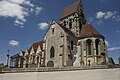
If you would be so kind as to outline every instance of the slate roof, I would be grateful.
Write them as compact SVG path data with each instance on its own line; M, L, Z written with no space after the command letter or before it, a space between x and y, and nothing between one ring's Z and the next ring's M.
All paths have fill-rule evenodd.
M77 10L80 4L80 1L78 0L78 1L66 7L65 8L62 14L60 19L61 19L74 13L78 11Z
M94 36L92 37L97 36L103 36L98 32L97 31L92 25L87 23L88 24L85 24L82 28L80 32L80 38L89 37L91 37Z
M43 47L43 43L45 42L42 41L37 42L33 43L31 47L30 46L29 51L31 51L32 47L36 53L37 50L39 45L40 46L42 50Z

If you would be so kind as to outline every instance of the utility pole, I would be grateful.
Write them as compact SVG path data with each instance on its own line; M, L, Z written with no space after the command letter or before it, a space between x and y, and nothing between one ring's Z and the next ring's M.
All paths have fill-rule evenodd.
M6 55L7 57L6 65L7 64L6 66L8 67L9 63L9 57L10 55L9 54L10 50L7 50L8 54Z

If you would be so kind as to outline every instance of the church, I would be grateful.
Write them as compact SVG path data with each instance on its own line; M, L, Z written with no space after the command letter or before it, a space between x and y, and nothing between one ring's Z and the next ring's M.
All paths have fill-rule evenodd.
M33 43L30 48L24 51L22 51L18 54L10 57L10 67L21 67L25 68L32 67L63 67L72 66L77 67L81 66L100 65L107 65L108 63L108 56L107 47L105 43L105 37L98 32L91 24L87 23L86 19L85 18L82 4L81 0L78 0L72 4L64 8L64 9L60 18L58 22L56 21L52 21L46 34L45 35L43 40L38 42Z

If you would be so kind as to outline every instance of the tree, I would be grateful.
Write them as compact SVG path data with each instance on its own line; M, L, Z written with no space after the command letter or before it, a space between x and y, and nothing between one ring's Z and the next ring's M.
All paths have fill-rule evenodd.
M0 63L0 69L4 68L4 63Z

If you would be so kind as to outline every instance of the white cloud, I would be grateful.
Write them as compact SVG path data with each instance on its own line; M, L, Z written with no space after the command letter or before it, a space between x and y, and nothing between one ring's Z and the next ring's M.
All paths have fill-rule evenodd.
M25 17L24 19L25 15L27 15L27 12L25 12L23 7L18 5L18 4L7 2L9 1L1 1L0 4L0 16L9 17L16 17L18 20L25 21Z
M31 3L30 0L28 0L24 2L24 4L29 5L31 7L35 7L35 4Z
M116 33L120 33L120 30L117 30Z
M106 14L104 18L107 19L111 17L116 13L114 12L115 13L111 12L106 12Z
M14 40L10 40L9 43L9 45L14 46L18 46L19 45L19 41Z
M98 20L96 20L98 24L100 24L104 21L102 20L109 20L107 19L114 21L120 22L120 15L118 11L110 11L106 12L100 11L96 13L96 19Z
M100 11L96 13L96 18L99 19L107 19L112 17L118 13L116 11L112 12L112 11L105 12Z
M105 13L101 11L100 11L96 13L96 18L99 19L104 17L106 13Z
M36 13L37 16L41 11L43 9L40 7L36 7L35 13Z
M6 0L13 3L23 4L22 3L28 0Z
M106 45L109 46L109 42L105 40Z
M112 17L113 21L115 21L120 22L120 15L116 15Z
M23 24L24 26L24 22L18 21L20 20L15 20L14 23L15 26L18 26L22 28L24 27Z
M113 48L109 48L108 51L111 51L120 50L120 47L111 47Z
M31 3L30 0L0 0L0 17L4 17L9 18L10 17L15 18L15 22L14 20L15 24L20 24L18 25L23 26L26 21L26 17L28 16L30 12L35 12L36 14L36 10L38 14L41 12L40 9L42 10L42 7L37 7L37 4L35 7L35 4Z
M49 25L47 22L42 22L38 24L40 30L43 30L48 29Z

